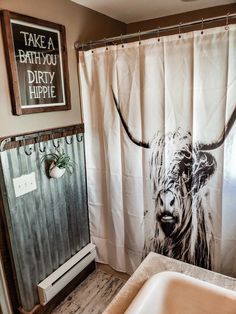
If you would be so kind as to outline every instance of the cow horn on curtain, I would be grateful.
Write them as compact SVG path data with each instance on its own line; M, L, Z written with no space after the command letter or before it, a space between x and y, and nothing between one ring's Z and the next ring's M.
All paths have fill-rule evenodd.
M86 133L86 146L90 224L92 239L98 248L98 260L111 266L120 271L133 272L148 253L152 251L206 268L219 271L229 275L236 275L236 267L234 261L236 254L236 230L233 222L236 218L235 206L236 202L236 170L234 158L236 151L236 129L235 125L236 113L236 26L231 25L229 30L221 27L198 31L162 37L159 41L155 38L143 41L141 46L138 42L98 49L79 53L79 67L81 95Z

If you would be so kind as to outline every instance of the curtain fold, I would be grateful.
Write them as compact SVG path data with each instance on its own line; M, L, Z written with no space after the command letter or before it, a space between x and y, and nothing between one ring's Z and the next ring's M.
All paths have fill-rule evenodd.
M163 37L158 42L157 38L127 44L101 48L79 53L79 69L81 97L84 115L89 208L91 237L97 248L99 262L107 263L117 270L132 273L150 250L200 266L219 271L229 275L236 275L236 248L236 204L236 175L235 160L236 154L235 125L219 147L211 150L202 149L202 145L216 142L220 137L236 106L236 26L231 25L229 31L222 27L188 33ZM132 138L137 140L135 144Z

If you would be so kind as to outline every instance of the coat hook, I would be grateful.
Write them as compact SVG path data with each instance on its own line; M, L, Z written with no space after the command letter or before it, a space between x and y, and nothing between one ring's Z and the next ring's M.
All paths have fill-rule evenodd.
M24 150L25 154L28 156L32 155L32 149L30 146L28 151L27 152L26 147L26 140L25 136L23 140Z
M67 137L68 136L65 136L65 140L68 145L71 145L73 142L73 136L71 136L71 140L69 141Z
M78 142L82 142L83 137L82 133L81 135L77 133L76 136L76 138Z
M40 134L38 134L38 142L39 150L42 154L43 153L46 151L46 147L45 145L42 149L40 139Z
M60 146L60 140L57 140L57 144L55 141L53 137L53 134L51 134L51 137L50 135L52 143L54 147L55 148L59 148Z

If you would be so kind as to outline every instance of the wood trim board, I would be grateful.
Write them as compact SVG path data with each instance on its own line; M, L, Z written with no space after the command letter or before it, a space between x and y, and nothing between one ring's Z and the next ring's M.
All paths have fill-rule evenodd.
M9 149L23 146L25 145L37 143L50 140L51 139L55 139L53 140L60 138L64 136L70 136L76 134L84 133L84 124L76 124L78 125L73 125L56 128L43 130L41 131L36 131L28 133L24 133L15 135L8 136L0 138L0 146L3 141L9 139L11 140L4 145L4 149ZM32 139L30 139L31 135L35 135L33 134L39 134L39 136L36 141ZM17 140L18 137L24 137L25 135L26 139L25 142L21 141L22 140ZM53 138L52 135L49 134L53 134Z

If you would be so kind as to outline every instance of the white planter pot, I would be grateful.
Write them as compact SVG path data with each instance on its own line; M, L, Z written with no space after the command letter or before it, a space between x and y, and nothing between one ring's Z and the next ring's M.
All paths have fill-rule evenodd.
M67 169L57 167L54 163L52 163L49 169L49 173L51 178L55 178L55 179L59 178L63 176L66 170Z

